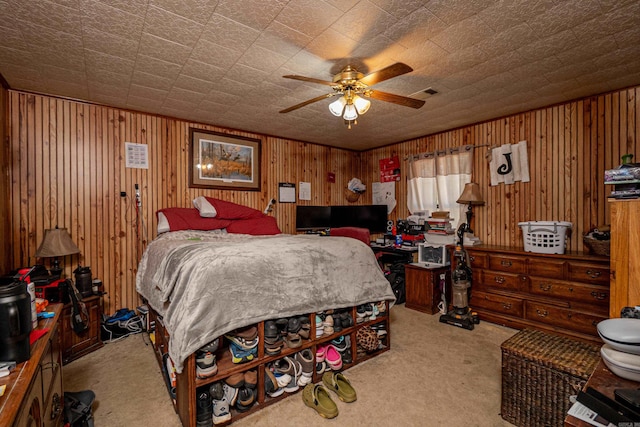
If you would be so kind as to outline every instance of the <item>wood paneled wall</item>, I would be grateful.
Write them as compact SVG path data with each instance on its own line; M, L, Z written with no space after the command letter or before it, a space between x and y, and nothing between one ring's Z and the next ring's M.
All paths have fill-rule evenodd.
M475 149L473 181L479 183L486 205L474 208L473 230L475 234L486 244L522 247L523 241L518 222L559 220L573 222L573 231L566 250L583 251L582 235L594 227L611 222L606 199L612 188L604 185L604 171L620 165L622 154L632 153L635 161L640 163L640 88L636 87L481 123L369 151L363 154L363 163L370 166L364 179L370 182L376 179L378 172L376 166L378 159L398 154L402 160L413 154L469 144L479 146L487 144L494 146L527 140L531 182L506 185L490 186L488 146ZM398 206L392 214L393 218L404 218L409 214L406 205L406 175L408 160L402 162L402 179L397 184Z
M9 263L11 268L36 263L34 255L46 229L58 226L67 228L81 251L80 255L64 258L65 274L70 277L77 263L90 266L94 277L102 279L106 289L106 311L111 314L120 307L136 307L135 276L138 261L147 242L155 236L155 210L172 206L190 206L192 199L199 195L213 196L263 210L271 197L278 199L278 182L312 182L312 200L298 204L316 205L347 204L343 192L351 178L358 177L370 188L371 183L379 180L378 160L398 153L402 160L410 155L451 146L514 143L524 139L528 141L531 182L490 187L486 146L476 149L473 180L479 183L487 202L485 206L475 208L474 233L488 244L523 246L517 222L529 220L568 220L575 225L568 249L582 250L581 236L584 231L609 221L606 197L610 190L603 185L603 171L618 165L622 154L631 153L638 156L640 125L639 88L633 88L485 122L361 153L193 123L186 121L16 91L8 91L9 185ZM192 189L188 187L189 126L261 139L262 184L260 192ZM150 166L148 170L125 168L124 141L149 144ZM273 213L284 232L293 233L295 229L295 204L278 204ZM402 180L395 186L398 204L391 218L406 218L406 159L402 165ZM142 199L140 215L135 215L134 183L139 183ZM367 191L358 204L371 203L371 192ZM336 183L326 182L327 171L336 173Z
M4 86L0 84L0 179L0 241L6 242L0 246L0 272L10 271L11 267L9 252L9 239L10 235L9 230L9 214L10 210L9 201L9 144L7 136L7 120L8 122L7 111L8 94Z
M77 265L90 266L94 278L102 279L106 292L106 310L109 314L122 307L134 308L138 303L134 284L137 265L147 242L155 237L156 222L155 211L165 207L191 207L193 199L199 195L216 197L263 210L271 198L278 198L278 182L311 182L312 200L299 203L313 205L346 204L343 191L360 166L358 153L328 147L203 125L180 120L9 90L10 176L10 257L12 266L31 265L37 261L34 255L46 229L65 226L81 251L79 255L64 258L65 273L69 278ZM261 139L261 192L194 189L188 187L189 126ZM149 170L125 168L124 141L149 145ZM283 232L295 233L295 203L277 203L273 212ZM136 214L134 186L137 182L140 188L142 203L140 214ZM325 182L328 171L336 174L336 183ZM127 197L120 197L120 191L126 191Z

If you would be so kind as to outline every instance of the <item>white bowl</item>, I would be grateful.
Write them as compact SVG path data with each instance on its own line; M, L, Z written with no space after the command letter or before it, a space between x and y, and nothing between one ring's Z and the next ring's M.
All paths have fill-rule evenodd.
M628 353L616 350L606 344L601 347L601 356L606 366L615 374L625 379L640 382L640 355Z
M603 320L597 324L597 329L600 336L605 343L617 350L640 355L640 319L630 318L614 318Z

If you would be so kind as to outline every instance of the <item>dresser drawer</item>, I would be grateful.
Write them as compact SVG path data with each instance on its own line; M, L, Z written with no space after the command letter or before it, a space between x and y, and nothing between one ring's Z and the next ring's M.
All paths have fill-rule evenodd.
M529 284L529 291L534 294L558 298L571 301L579 301L604 306L608 306L609 302L609 289L603 286L586 284L567 281L554 280L546 278L536 277L530 277Z
M535 258L531 258L528 262L528 270L530 275L559 279L564 278L564 271L565 261L559 260L545 259Z
M610 278L609 271L610 271L608 267L601 265L596 265L583 263L569 262L569 280L581 281L582 282L594 283L609 284Z
M597 324L608 317L595 314L576 311L571 309L542 304L530 301L525 301L525 318L529 320L538 322L566 329L591 335L597 335Z
M488 255L484 253L481 253L468 251L469 256L469 260L471 268L474 269L487 268L488 264Z
M491 254L489 257L489 269L493 270L509 272L514 273L525 273L526 259L521 257L517 257L505 255L495 255Z
M477 291L473 291L471 294L470 304L472 308L481 308L517 317L522 317L523 313L523 303L521 299L514 298L498 294L488 293Z
M494 288L513 291L527 290L527 277L522 275L498 271L482 270L479 275L479 280L482 284L484 288Z

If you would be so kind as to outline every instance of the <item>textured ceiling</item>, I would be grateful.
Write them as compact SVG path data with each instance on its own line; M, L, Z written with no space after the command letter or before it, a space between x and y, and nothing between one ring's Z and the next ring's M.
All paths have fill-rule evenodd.
M593 0L147 0L0 0L0 73L13 89L57 95L259 133L358 150L371 148L538 107L640 84L640 1ZM282 115L280 110L332 91L329 86L281 78L289 73L327 81L349 63L365 74L397 62L407 63L415 71L374 85L375 89L409 97L429 87L438 91L419 110L373 99L371 108L350 130L327 110L330 100L323 100Z

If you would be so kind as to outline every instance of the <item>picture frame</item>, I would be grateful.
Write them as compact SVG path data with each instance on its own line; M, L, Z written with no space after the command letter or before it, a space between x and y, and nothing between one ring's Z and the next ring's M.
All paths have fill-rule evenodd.
M190 150L189 187L200 188L254 191L259 191L261 183L260 170L260 156L261 140L252 138L193 128L190 128Z

